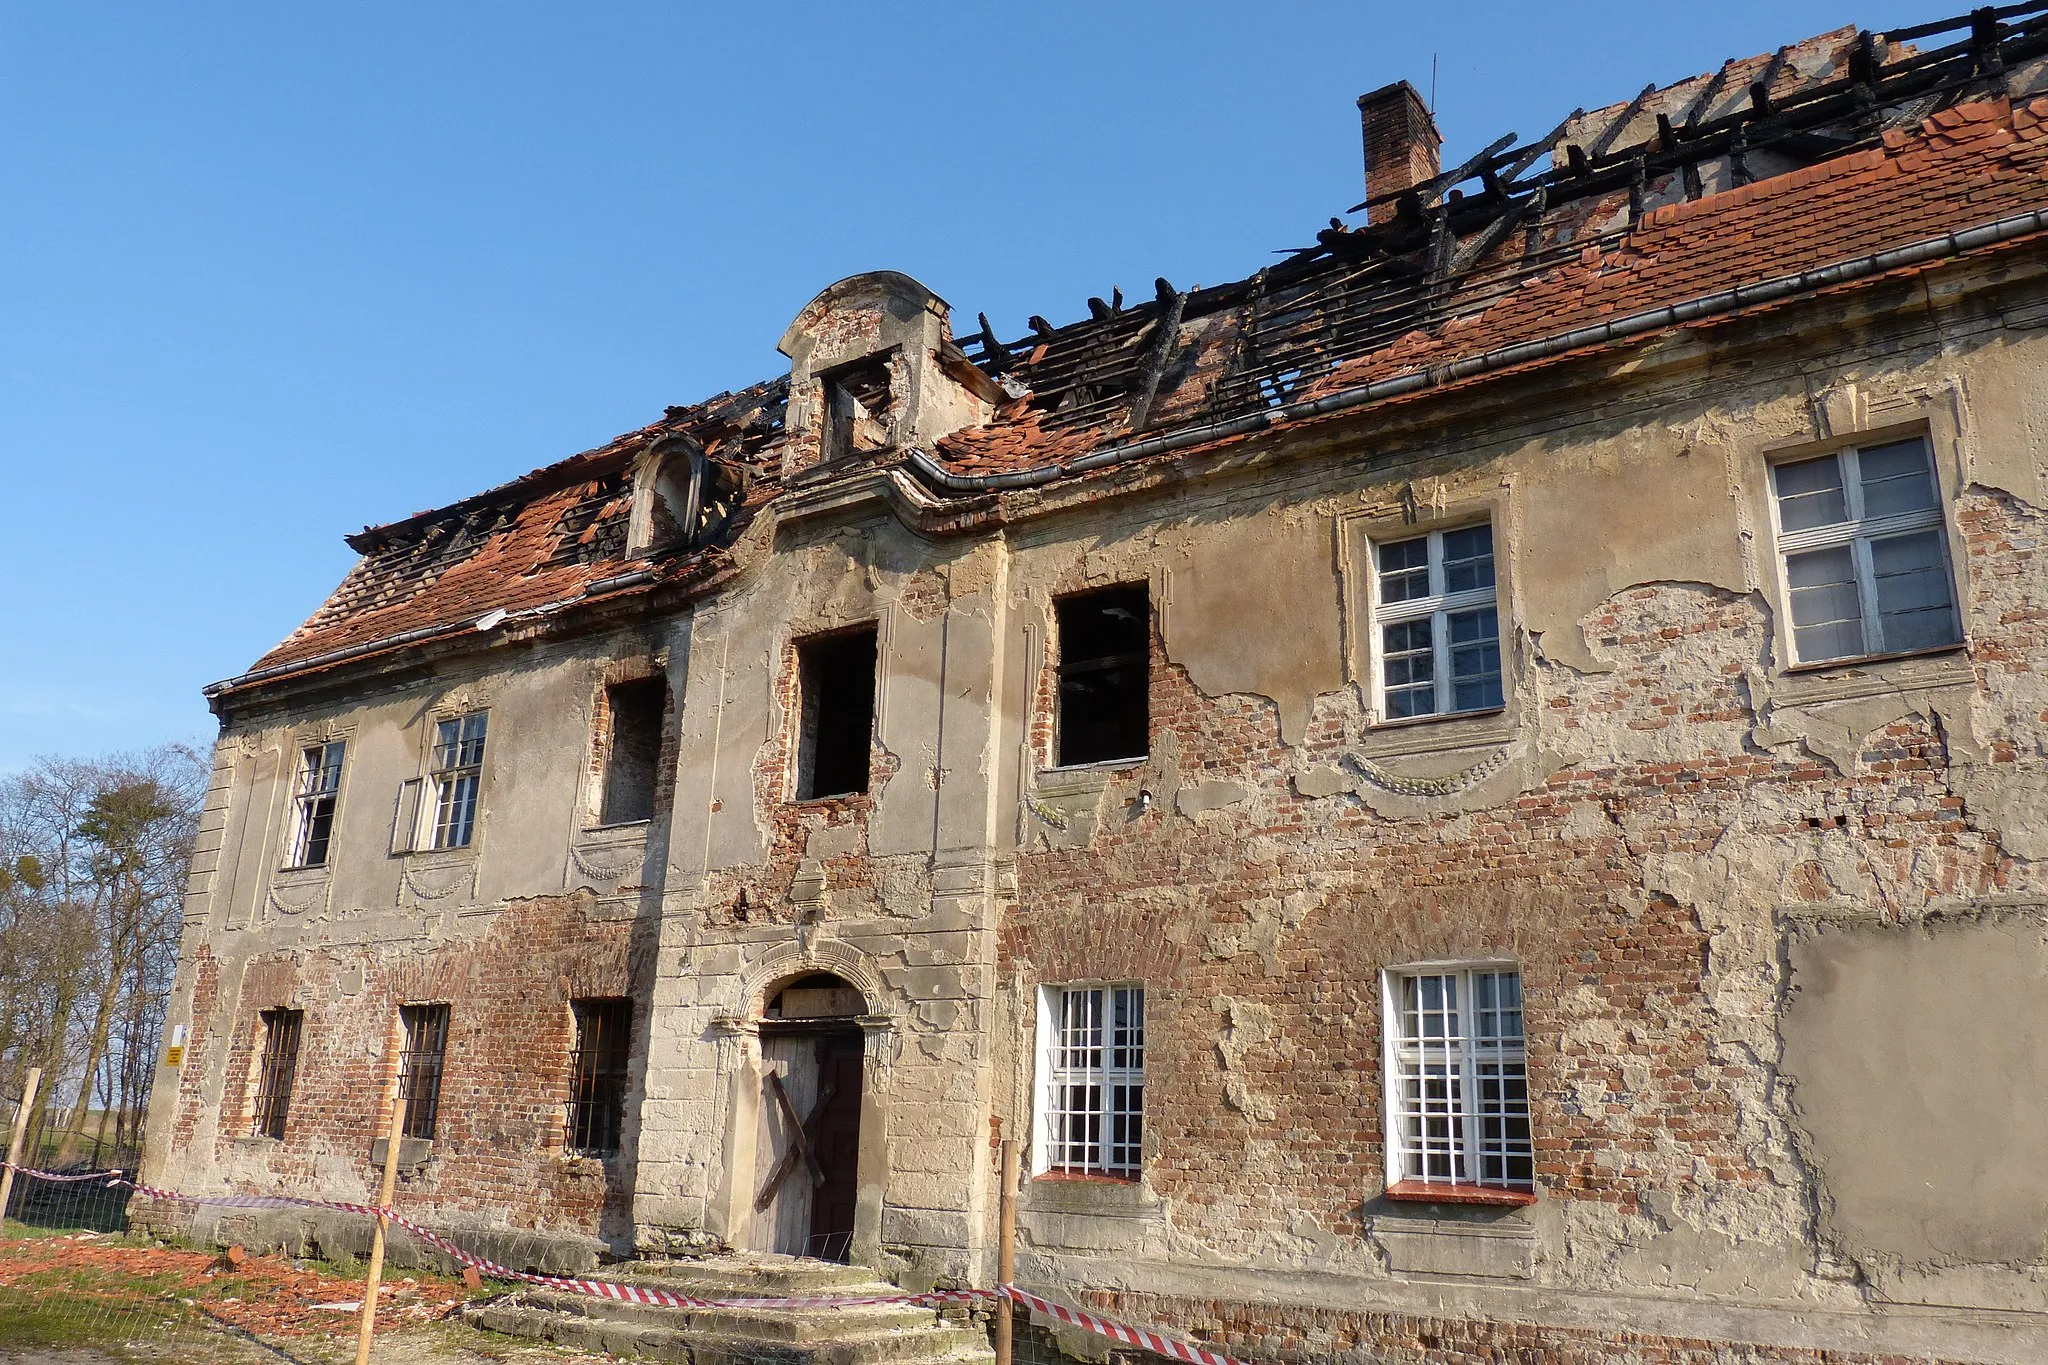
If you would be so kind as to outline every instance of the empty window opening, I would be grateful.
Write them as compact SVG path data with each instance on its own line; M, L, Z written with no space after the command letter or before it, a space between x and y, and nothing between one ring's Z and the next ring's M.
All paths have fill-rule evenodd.
M632 1001L620 997L571 1001L576 1034L568 1112L567 1145L574 1151L598 1157L617 1153L622 1129L631 1037Z
M668 688L665 678L656 677L611 686L606 689L609 728L600 819L606 825L646 821L653 817Z
M296 867L318 867L326 865L337 807L339 785L345 747L342 741L307 747L303 752L296 786L294 830L290 864Z
M1149 751L1149 595L1147 585L1137 583L1065 597L1056 603L1059 666L1056 765L1068 766L1144 757Z
M403 1048L401 1056L400 1093L404 1103L402 1137L433 1140L437 1124L439 1095L444 1065L450 1010L447 1004L402 1006Z
M1374 608L1379 643L1380 715L1388 720L1499 709L1504 699L1492 526L1484 524L1379 544L1376 548L1377 590Z
M1926 442L1918 438L1777 465L1772 469L1795 662L1806 663L1942 648L1961 642L1938 490Z
M432 848L439 849L467 847L474 837L487 727L487 713L479 712L438 722L436 742L432 754L432 778L435 800Z
M1144 988L1136 985L1047 988L1040 997L1040 1074L1045 1078L1041 1092L1038 1171L1135 1179L1141 1167L1144 1077Z
M303 1014L301 1010L276 1008L261 1013L262 1045L252 1126L252 1134L280 1140L284 1137L302 1030Z
M890 442L889 414L893 405L887 354L861 360L823 376L825 414L822 459L830 460L887 447Z
M1489 967L1387 974L1389 1183L1395 1185L1464 1185L1526 1192L1533 1187L1533 1161L1520 978L1516 970Z
M868 791L877 657L877 631L871 626L805 641L797 645L800 727L797 799L806 800L861 793Z

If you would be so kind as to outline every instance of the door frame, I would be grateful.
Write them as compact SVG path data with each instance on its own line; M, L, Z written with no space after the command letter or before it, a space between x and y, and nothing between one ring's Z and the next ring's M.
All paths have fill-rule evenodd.
M891 1014L874 1012L881 984L856 954L838 944L822 944L800 955L792 947L771 955L750 972L745 1016L718 1018L719 1068L726 1076L723 1166L706 1220L707 1230L734 1247L750 1246L756 1233L754 1204L758 1177L758 1141L765 1084L760 1025L767 1002L782 984L812 973L831 973L861 991L869 1012L847 1020L863 1034L863 1054L854 1228L849 1251L849 1263L873 1267L880 1265L883 1211L889 1174L885 1103L899 1025Z

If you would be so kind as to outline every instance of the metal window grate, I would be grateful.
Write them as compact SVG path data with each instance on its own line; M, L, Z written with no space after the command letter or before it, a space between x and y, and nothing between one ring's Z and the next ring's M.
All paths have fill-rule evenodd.
M437 741L432 752L432 771L436 799L432 846L438 849L467 847L473 839L487 727L487 713L479 712L437 723Z
M263 1043L259 1066L259 1078L252 1125L252 1134L283 1140L303 1024L303 1011L279 1008L262 1012Z
M1533 1184L1533 1164L1520 981L1516 971L1462 970L1397 976L1392 983L1390 1127L1394 1148L1390 1179L1528 1190Z
M400 1093L405 1105L401 1134L408 1138L432 1140L436 1131L439 1094L444 1066L450 1007L445 1004L402 1006L401 1011L404 1038L400 1075Z
M1044 1168L1056 1172L1136 1176L1141 1166L1144 1075L1144 989L1138 986L1068 988L1051 993L1051 1004L1056 1011L1046 1068Z
M632 1002L624 998L573 1000L572 1005L576 1034L568 1110L567 1146L589 1155L610 1155L618 1150L622 1126L631 1036Z
M339 783L345 748L344 742L337 741L307 748L303 751L297 786L295 831L291 859L293 867L318 867L326 864L337 806Z

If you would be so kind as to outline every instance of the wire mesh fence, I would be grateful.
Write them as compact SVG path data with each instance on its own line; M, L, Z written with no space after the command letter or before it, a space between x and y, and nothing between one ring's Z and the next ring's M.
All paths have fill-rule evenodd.
M132 1167L62 1171L15 1170L0 1226L0 1361L56 1365L104 1365L107 1361L202 1362L286 1361L301 1365L335 1365L351 1359L366 1286L362 1264L347 1252L320 1251L329 1261L250 1252L158 1236L166 1211L307 1205L372 1218L369 1207L262 1196L219 1195L193 1199L137 1185ZM956 1289L905 1295L879 1285L842 1291L846 1297L697 1299L684 1292L636 1287L633 1278L544 1277L488 1262L393 1211L393 1231L417 1258L437 1252L469 1269L467 1277L402 1270L387 1279L379 1296L375 1361L419 1365L477 1361L481 1327L552 1345L494 1345L489 1360L601 1361L611 1351L657 1359L698 1360L691 1332L720 1333L716 1354L722 1365L808 1365L821 1342L753 1345L729 1336L731 1314L820 1314L872 1330L924 1336L950 1359L972 1360L986 1344L998 1301L995 1291ZM1226 1357L1006 1287L1014 1303L1014 1361L1022 1365L1157 1365L1172 1358L1201 1365L1239 1365Z

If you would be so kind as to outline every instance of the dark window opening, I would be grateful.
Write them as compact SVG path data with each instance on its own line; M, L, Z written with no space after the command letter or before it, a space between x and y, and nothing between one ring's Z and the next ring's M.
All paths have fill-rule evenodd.
M888 446L890 439L888 415L893 402L887 354L871 357L842 368L823 377L825 416L822 459L831 460Z
M606 689L610 728L600 820L607 826L653 819L667 689L666 679L657 677L612 686Z
M877 638L874 626L801 642L798 647L798 684L801 722L797 796L801 801L868 791L877 657Z
M568 1147L584 1154L602 1156L617 1153L622 1129L633 1003L623 998L572 1000L576 1035L568 1113Z
M1065 597L1057 602L1059 674L1056 765L1067 766L1144 757L1149 751L1149 660L1150 618L1147 586L1140 583Z
M400 1011L405 1040L401 1059L400 1092L404 1102L402 1137L429 1140L435 1137L439 1096L444 1064L450 1009L446 1004L403 1006Z
M278 1008L262 1011L263 1043L252 1131L256 1135L282 1140L294 1081L304 1013L299 1010Z

